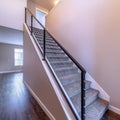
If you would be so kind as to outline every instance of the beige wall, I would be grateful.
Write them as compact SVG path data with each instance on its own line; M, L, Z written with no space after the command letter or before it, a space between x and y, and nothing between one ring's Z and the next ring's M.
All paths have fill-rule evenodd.
M24 29L24 60L24 69L23 67L24 73L24 79L25 81L30 87L33 91L38 97L51 113L55 118L57 120L67 120L67 119L58 99L55 93L49 80L45 71L41 62L33 45L32 41L31 41L25 28Z
M18 45L7 44L1 43L0 44L0 72L7 72L11 71L22 70L22 67L20 66L15 66L14 63L14 49L17 48L22 48L22 46Z
M80 0L64 0L60 2L60 3L47 17L47 27L49 30L55 37L72 55L81 64L85 67L85 68L91 75L101 86L110 96L111 98L110 104L116 107L120 108L120 92L119 94L120 88L120 1L118 0L94 0L90 1Z
M40 8L39 9L44 11L44 12L48 13L49 9L48 11L47 7L43 6L39 4L37 4L34 2L30 0L27 0L27 8L32 12L35 17L36 15L36 8Z
M25 8L27 4L27 0L1 0L0 3L0 25L16 29L23 30L24 17L25 11L24 13L25 9Z

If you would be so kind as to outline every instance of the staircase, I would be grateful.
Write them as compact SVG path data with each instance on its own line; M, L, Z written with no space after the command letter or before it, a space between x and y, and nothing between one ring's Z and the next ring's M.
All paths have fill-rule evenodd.
M64 90L64 91L71 103L74 107L79 116L81 116L81 72L78 68L74 63L54 40L46 31L45 37L46 41L46 59L54 72L56 77L59 79L60 84ZM108 102L105 101L100 98L99 97L99 91L91 88L91 82L87 80L85 80L85 111L86 115L85 116L85 120L101 120L108 107ZM33 32L34 36L40 46L42 51L43 51L43 30L35 28L34 27Z

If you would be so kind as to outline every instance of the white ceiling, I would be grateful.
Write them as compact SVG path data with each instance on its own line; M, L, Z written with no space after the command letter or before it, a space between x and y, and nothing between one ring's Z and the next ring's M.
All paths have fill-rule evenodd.
M40 5L49 10L51 10L54 5L54 2L57 0L31 0L34 2Z

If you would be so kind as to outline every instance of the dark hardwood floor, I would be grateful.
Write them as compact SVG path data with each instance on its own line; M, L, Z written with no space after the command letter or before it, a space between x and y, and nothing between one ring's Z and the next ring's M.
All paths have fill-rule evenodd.
M9 74L0 74L0 120L49 120L49 119L43 111L35 100L31 95L27 89L23 82L23 74L21 73L13 73ZM107 111L102 120L120 120L120 115L118 115L110 111Z
M120 120L120 115L117 114L109 110L108 110L104 116L102 120Z
M27 89L23 83L23 74L21 73L13 73L11 74L4 74L0 75L0 120L49 120L45 113L43 111L33 97L32 97Z

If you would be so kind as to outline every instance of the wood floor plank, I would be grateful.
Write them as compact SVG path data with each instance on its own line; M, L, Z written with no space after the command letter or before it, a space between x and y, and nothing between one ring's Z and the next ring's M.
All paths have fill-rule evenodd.
M32 97L30 93L27 89L23 82L23 74L21 73L11 73L7 74L0 74L0 120L49 120L49 119L44 112L40 107L33 97Z
M120 115L117 114L109 110L105 113L105 114L102 120L120 120Z

